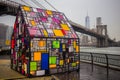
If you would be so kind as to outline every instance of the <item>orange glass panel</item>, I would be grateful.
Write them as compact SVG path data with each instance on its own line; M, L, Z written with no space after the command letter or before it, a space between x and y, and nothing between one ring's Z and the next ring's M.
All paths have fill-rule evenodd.
M70 61L68 58L67 60L68 64Z
M79 64L81 62L78 61L75 63Z
M70 29L67 24L61 24L61 26L63 29L64 30L70 30Z
M48 66L51 68L56 68L56 64L52 64Z
M62 37L64 36L61 30L53 30L53 31L55 35L55 36Z
M26 11L30 11L30 7L26 6L23 6L23 9Z
M38 46L40 47L44 47L46 45L45 41L41 40L43 41L39 41Z
M36 26L36 24L34 20L30 20L32 26Z
M41 59L41 52L34 52L34 61L40 61Z
M76 52L79 52L79 46L76 46Z
M52 15L52 11L48 10L46 12L48 15Z
M32 75L35 75L35 71L30 71L31 76Z

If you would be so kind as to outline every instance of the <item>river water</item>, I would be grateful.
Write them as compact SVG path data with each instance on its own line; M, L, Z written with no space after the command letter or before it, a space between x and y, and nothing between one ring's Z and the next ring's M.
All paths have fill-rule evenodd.
M111 54L120 55L120 47L105 47L101 48L91 47L80 47L80 51L83 52L87 52L100 53Z

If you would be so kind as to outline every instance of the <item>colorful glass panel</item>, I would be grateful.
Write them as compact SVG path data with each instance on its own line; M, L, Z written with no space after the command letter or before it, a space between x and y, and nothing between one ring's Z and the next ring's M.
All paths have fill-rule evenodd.
M30 71L38 70L37 69L37 63L35 62L30 62Z
M53 30L53 31L55 35L55 36L59 37L63 37L64 36L61 30Z
M53 48L60 48L60 42L58 41L54 41L52 42Z
M63 66L64 62L64 60L60 60L60 64L58 65Z
M30 11L30 7L26 6L23 6L23 9L26 11Z
M61 24L62 29L65 30L70 30L70 29L67 24Z
M52 15L52 11L48 10L46 11L48 15Z
M44 47L46 44L46 42L42 40L43 41L39 41L38 45L40 46L38 47Z
M42 57L41 64L41 69L44 70L48 70L49 68L49 55L46 53L42 53Z
M50 56L49 59L49 64L56 64L56 56Z
M49 68L56 68L58 66L55 64L51 64L50 63Z
M79 52L79 46L76 46L76 52Z
M41 59L41 52L34 52L34 61L40 61Z
M78 65L76 63L72 63L72 67L76 67Z

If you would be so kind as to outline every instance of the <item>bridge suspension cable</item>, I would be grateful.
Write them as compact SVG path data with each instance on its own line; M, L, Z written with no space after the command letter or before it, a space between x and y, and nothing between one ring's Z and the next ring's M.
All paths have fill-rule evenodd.
M46 0L44 0L47 4L51 6L55 11L58 11L55 7Z
M44 6L37 1L35 0L31 0L33 3L43 9L46 9Z
M21 1L29 6L31 6L31 5L23 0L21 0Z

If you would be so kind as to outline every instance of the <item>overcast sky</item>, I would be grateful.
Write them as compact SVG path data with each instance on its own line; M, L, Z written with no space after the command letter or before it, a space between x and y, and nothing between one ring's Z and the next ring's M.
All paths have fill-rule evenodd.
M68 18L75 22L76 22L82 25L85 25L85 16L87 15L87 11L90 18L90 24L91 28L95 27L96 21L96 17L102 17L102 22L103 24L107 24L108 26L108 33L111 38L117 38L115 39L120 40L120 0L46 0L48 1L55 7L60 11L64 12Z
M65 15L66 15L68 19L72 20L72 21L80 24L84 26L85 24L85 18L87 14L87 11L90 18L90 26L91 28L95 27L96 21L96 17L102 17L102 23L108 25L108 34L112 39L115 38L118 40L120 40L120 0L46 0L49 2L59 11L65 13ZM50 9L55 10L49 6L48 5L44 0L36 0L38 1L44 6L48 9ZM23 0L26 1L31 6L36 7L40 7L35 4L30 1L32 0ZM2 20L3 18L1 17L0 18L0 22L2 22L1 18ZM20 0L13 0L15 1L20 2ZM9 22L7 23L10 23L9 19L7 20L5 20ZM12 21L14 21L12 20L10 19ZM14 22L12 22L10 22L12 23Z

